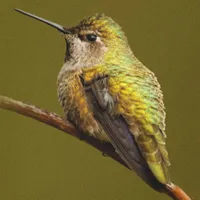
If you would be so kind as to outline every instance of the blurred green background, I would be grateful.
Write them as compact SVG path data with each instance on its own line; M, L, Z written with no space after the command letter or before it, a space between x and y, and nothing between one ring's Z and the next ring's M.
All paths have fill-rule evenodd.
M199 198L200 178L200 103L200 25L200 4L198 0L174 0L164 1L154 0L112 1L108 0L96 1L87 0L83 1L79 0L68 1L64 0L51 1L43 0L1 0L0 7L0 94L31 103L61 114L62 110L57 101L56 92L56 79L63 62L65 47L64 41L60 33L49 27L13 11L14 6L20 8L64 25L73 25L83 18L97 12L103 12L121 24L136 55L143 63L156 73L164 93L167 116L167 131L168 137L167 144L172 164L170 170L172 179L189 193L192 197ZM133 173L109 158L103 157L99 152L87 145L53 128L28 118L0 109L0 199L7 200L101 200L166 199L170 198L154 191Z

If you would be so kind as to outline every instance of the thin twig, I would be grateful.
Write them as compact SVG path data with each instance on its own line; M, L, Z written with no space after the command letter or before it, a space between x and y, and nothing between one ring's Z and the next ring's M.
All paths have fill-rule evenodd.
M33 105L30 105L20 101L14 100L8 97L0 95L0 108L12 111L25 116L29 117L56 128L66 133L79 139L82 134L80 131L64 118L60 116L55 113L39 108ZM108 143L103 143L100 141L92 137L85 135L84 136L84 141L88 144L92 146L100 151L107 156L111 157L113 159L128 168L126 164L124 162L118 155L115 151L113 147ZM166 193L174 199L177 200L191 200L191 198L179 187L175 185L171 186L166 185L166 191L163 191Z
M77 130L75 126L69 122L64 118L56 114L57 113L50 112L44 109L39 108L36 106L12 99L8 97L0 95L0 108L12 111L25 116L32 118L41 122L47 124L60 130L65 132L66 133L79 139L81 138L83 134L78 130ZM94 147L108 156L127 167L125 163L121 160L118 155L114 150L114 149L111 145L107 143L103 143L100 141L92 137L85 135L84 136L84 141L90 145Z

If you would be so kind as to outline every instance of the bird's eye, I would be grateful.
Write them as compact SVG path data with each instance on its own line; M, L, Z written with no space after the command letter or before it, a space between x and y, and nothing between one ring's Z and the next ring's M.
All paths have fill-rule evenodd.
M97 35L93 34L87 34L86 36L87 40L93 42L97 40Z

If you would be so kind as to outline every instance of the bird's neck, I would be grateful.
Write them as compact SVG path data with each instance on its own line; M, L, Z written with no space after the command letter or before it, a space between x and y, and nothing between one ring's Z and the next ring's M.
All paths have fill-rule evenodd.
M111 46L109 49L101 59L82 58L80 56L79 59L71 57L71 58L66 60L60 71L59 76L70 73L70 74L75 73L81 73L82 69L95 67L96 66L109 66L113 65L121 67L130 65L131 67L136 62L138 61L136 57L133 54L129 46L125 44L120 44L116 49L115 45Z

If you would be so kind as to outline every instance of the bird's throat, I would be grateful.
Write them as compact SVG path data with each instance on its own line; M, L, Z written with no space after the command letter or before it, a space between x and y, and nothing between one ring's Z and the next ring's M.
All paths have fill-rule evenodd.
M70 43L67 39L66 41L66 48L65 57L64 61L67 62L68 59L69 61L70 55Z

